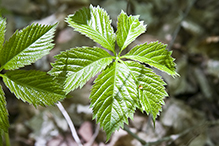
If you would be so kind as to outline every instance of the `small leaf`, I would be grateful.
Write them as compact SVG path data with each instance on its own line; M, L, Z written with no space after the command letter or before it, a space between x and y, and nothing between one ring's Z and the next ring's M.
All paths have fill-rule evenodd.
M40 71L28 70L30 71L20 70L16 70L12 71L9 71L5 74L3 76L3 80L6 85L10 90L11 92L15 94L17 98L34 105L34 106L39 105L43 105L41 106L48 105L52 105L57 102L65 98L65 94L59 84L54 80L53 81L53 77L48 75L44 72Z
M118 28L116 33L117 35L117 43L120 48L120 52L126 48L129 44L135 40L138 36L146 31L146 25L143 25L143 21L140 21L138 20L139 16L129 16L128 18L127 14L122 11L120 15L118 17Z
M178 75L175 70L175 63L173 62L174 60L171 56L172 51L169 51L165 48L168 46L161 43L158 43L158 41L156 42L147 43L135 46L132 50L122 57L123 58L125 58L135 60L142 62L143 62L161 70L173 76L178 76Z
M98 43L105 48L115 53L115 36L114 31L111 25L111 21L106 11L99 7L93 7L91 4L89 8L84 8L78 11L74 14L73 15L69 15L66 21L68 22L71 27L75 28L76 31L78 31L83 34L92 39L96 42Z
M120 127L123 127L123 122L128 123L128 117L133 118L133 114L135 111L137 104L138 106L137 91L137 87L135 83L130 74L129 70L125 65L120 63L116 60L114 63L100 74L95 81L95 83L93 86L90 97L91 99L91 106L93 110L93 118L96 118L98 123L99 121L102 128L106 131L107 135L107 139L109 139L112 133L113 132Z
M26 65L28 65L34 62L44 56L47 55L54 45L52 44L54 32L55 32L56 24L54 25L49 26L37 24L33 24L29 26L20 31L16 31L13 35L9 40L10 41L6 41L0 53L1 55L0 62L3 69L10 70L17 69Z
M165 90L164 85L166 85L164 81L162 80L160 76L156 75L151 69L147 68L143 65L136 62L131 61L127 61L126 64L131 71L132 75L133 75L137 85L141 87L140 89L139 87L139 100L141 105L140 109L143 111L146 111L147 114L151 114L153 118L153 120L155 120L157 116L162 109L162 105L164 105L165 104L163 100L166 97L164 96L168 96L168 95Z
M6 108L6 102L3 90L2 91L2 87L0 84L0 130L2 129L3 131L7 133L8 131L9 125L8 116L8 112Z
M6 23L6 20L1 17L0 18L0 52L1 52L4 41L5 37L4 39L5 35ZM0 58L4 55L0 53Z
M63 79L65 83L64 88L67 93L79 87L83 87L86 82L92 77L93 77L99 72L112 62L113 57L107 52L104 50L100 48L95 47L93 48L88 47L84 47L82 48L74 48L65 52L63 52L55 57L58 60L52 65L53 69L49 72L50 74L59 78Z

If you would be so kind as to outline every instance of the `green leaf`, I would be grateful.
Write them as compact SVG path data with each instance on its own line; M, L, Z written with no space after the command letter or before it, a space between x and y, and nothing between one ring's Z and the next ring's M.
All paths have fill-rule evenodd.
M146 111L147 114L151 114L153 118L153 120L155 120L157 116L162 109L162 105L164 105L165 104L163 100L166 97L164 96L168 96L168 95L165 90L164 85L166 85L164 81L162 80L160 76L156 75L151 69L147 68L143 65L136 62L130 61L125 62L125 63L131 71L131 72L136 83L139 87L142 87L139 90L139 99L141 106L139 107L142 111Z
M105 48L115 53L115 36L114 31L111 25L111 21L106 11L99 7L93 7L91 4L90 7L81 9L74 14L73 15L69 15L66 21L68 22L71 27L75 28L76 31L78 31L83 34L92 39L97 43L98 43Z
M158 41L156 42L147 43L135 46L132 50L122 57L123 58L131 59L134 60L138 61L143 62L161 70L173 76L178 76L178 75L175 70L175 63L173 62L174 60L171 56L172 52L166 49L167 45L161 44L163 43L158 43Z
M99 121L102 128L106 131L107 135L107 139L109 139L112 133L113 132L121 126L122 127L124 126L123 123L128 123L128 117L133 118L133 114L135 111L137 105L138 107L137 91L137 87L134 80L132 78L128 68L124 64L120 63L116 60L114 63L100 74L95 81L95 83L93 86L90 97L91 99L91 106L93 110L93 118L96 118L98 123Z
M5 37L4 39L5 35L6 23L6 20L1 17L0 18L0 52L1 52L4 41ZM0 58L4 55L0 54Z
M57 60L53 65L52 63L53 68L49 73L52 75L57 77L63 79L65 83L64 88L67 93L79 87L83 87L86 82L92 77L93 77L99 72L112 62L113 57L109 53L104 50L100 48L95 47L93 48L88 47L85 47L81 48L74 48L65 52L63 52L55 57Z
M2 129L3 131L7 133L8 131L9 125L8 116L8 112L6 108L6 102L3 90L2 91L2 87L0 84L0 130Z
M5 74L1 76L3 76L3 80L6 85L10 90L11 92L15 94L17 98L34 105L34 106L39 105L43 105L41 106L48 105L52 105L57 102L65 98L65 94L59 84L54 80L52 76L47 75L45 72L32 70L27 71L23 70L15 70L13 71L9 71Z
M128 18L127 14L122 11L120 15L118 17L118 26L116 34L117 34L117 43L120 48L120 52L126 48L129 44L135 40L138 36L146 31L146 25L143 25L143 21L139 21L139 16L129 16Z
M47 55L54 45L50 42L54 41L52 40L55 30L57 24L53 25L49 25L49 26L37 24L33 24L29 26L20 31L16 31L13 35L9 40L10 41L6 41L0 53L1 55L0 62L2 67L1 68L8 70L18 69L19 67L23 67L24 65L28 65L34 62L44 56Z

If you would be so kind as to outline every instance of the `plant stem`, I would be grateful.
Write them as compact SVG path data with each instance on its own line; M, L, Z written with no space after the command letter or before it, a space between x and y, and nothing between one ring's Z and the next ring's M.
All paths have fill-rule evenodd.
M0 67L0 73L3 69L3 66Z
M196 1L197 0L193 0L189 6L187 8L180 21L180 22L174 32L172 36L172 40L171 41L168 45L170 47L168 47L170 51L172 47L179 32L181 27L182 21L186 18L192 7Z
M10 141L9 134L7 133L5 133L5 144L6 146L10 146Z
M142 145L145 145L146 143L146 141L145 141L136 135L135 133L131 132L127 125L124 125L124 130L127 132L136 139L140 142L141 142Z
M79 146L83 146L81 143L81 142L77 134L76 130L72 121L66 110L64 109L63 105L59 102L58 101L57 105L59 109L62 113L66 120L70 128L72 135L76 142Z
M100 127L100 125L98 123L95 131L95 132L92 137L88 142L87 144L86 142L86 146L92 146L95 140L98 135Z
M142 142L140 143L144 146L148 146L157 145L165 141L172 141L172 142L179 138L196 129L199 129L201 127L210 126L219 125L219 120L215 120L217 121L206 121L194 126L189 128L178 134L176 134L168 136L162 138L157 140L158 141L148 142L147 142L142 139L135 134L136 133L131 132L127 125L124 126L124 130L126 131L132 136L140 142Z
M3 140L2 133L0 133L0 145L3 145ZM0 132L1 132L1 131L0 130Z

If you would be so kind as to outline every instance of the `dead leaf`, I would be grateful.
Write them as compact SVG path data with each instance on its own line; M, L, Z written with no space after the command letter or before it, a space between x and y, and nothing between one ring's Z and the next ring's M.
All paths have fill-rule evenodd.
M87 121L85 122L81 125L79 130L78 131L79 135L87 142L92 138L93 133L92 124L89 122Z

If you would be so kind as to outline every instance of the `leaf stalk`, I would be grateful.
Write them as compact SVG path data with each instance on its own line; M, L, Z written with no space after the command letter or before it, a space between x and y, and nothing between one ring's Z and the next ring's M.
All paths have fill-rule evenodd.
M73 137L78 145L79 146L83 146L81 143L81 142L77 134L76 130L72 121L66 110L64 109L63 105L59 102L58 101L57 106L65 118L69 126Z

